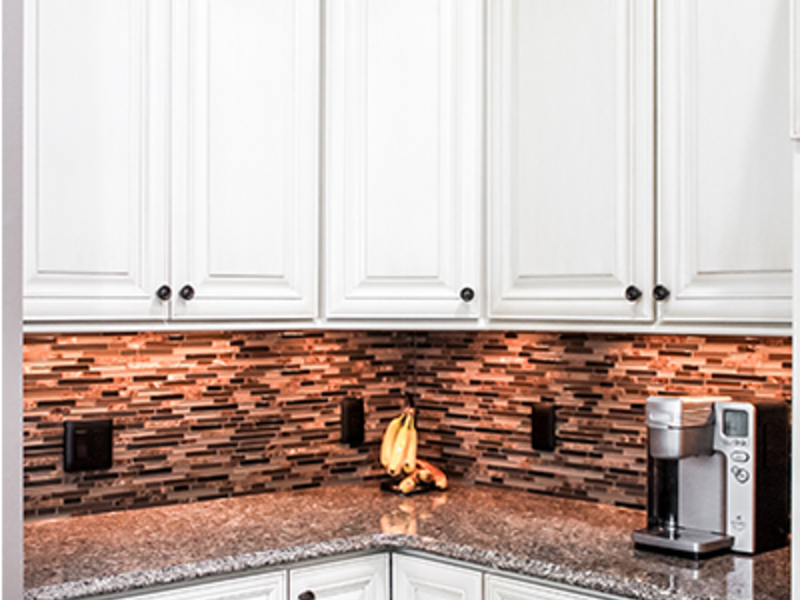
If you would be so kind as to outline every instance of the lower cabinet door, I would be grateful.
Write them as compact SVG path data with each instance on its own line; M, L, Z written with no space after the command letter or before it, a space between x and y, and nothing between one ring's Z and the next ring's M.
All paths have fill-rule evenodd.
M338 561L296 569L290 571L290 599L315 600L389 600L388 554Z
M196 583L177 588L173 588L156 591L147 591L124 596L120 599L131 600L286 600L286 577L284 572L272 573L246 576L208 583Z
M400 555L393 555L393 600L482 600L482 576L479 571L457 567L429 560Z
M591 600L599 597L593 595L529 583L525 583L502 577L486 575L485 600Z

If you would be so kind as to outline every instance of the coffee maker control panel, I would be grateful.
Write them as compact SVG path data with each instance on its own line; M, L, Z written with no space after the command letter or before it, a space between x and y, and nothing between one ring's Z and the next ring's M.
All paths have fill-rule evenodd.
M727 497L726 516L727 534L734 536L733 551L750 553L754 551L755 503L755 484L754 480L756 416L754 406L749 403L728 401L715 404L715 420L714 449L724 454L726 461L726 477Z

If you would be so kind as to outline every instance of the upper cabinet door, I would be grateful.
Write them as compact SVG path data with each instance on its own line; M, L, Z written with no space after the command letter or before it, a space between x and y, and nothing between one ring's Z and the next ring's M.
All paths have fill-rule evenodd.
M327 0L326 131L325 165L327 316L334 318L473 318L479 316L481 238L480 219L482 168L483 1L479 0ZM476 294L472 301L461 300L463 288L471 288Z
M653 279L653 49L653 0L492 0L489 31L489 156L490 318L501 319L616 321L652 321L653 307L649 293ZM631 285L643 293L639 298Z
M173 135L174 151L173 208L173 279L175 294L173 317L179 319L309 318L316 315L319 104L319 0L175 0L175 14Z
M659 5L659 213L659 281L672 293L659 307L662 322L734 322L787 323L791 322L792 213L792 147L785 130L789 117L789 95L786 88L789 77L789 2L785 0L662 0Z
M169 65L169 5L159 0L25 0L24 103L24 203L25 216L24 269L25 318L29 320L105 320L158 319L167 317L167 305L156 297L157 288L167 282L166 244L167 76Z

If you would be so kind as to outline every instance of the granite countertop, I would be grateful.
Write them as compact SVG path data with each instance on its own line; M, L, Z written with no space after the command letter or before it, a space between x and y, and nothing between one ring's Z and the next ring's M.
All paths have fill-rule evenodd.
M246 570L366 550L414 549L487 567L627 597L644 599L667 598L697 600L790 600L788 548L751 557L724 555L700 563L633 550L629 532L645 524L643 512L520 492L456 483L449 491L404 498L381 491L375 482L236 498L83 517L31 521L25 524L25 600L62 600Z

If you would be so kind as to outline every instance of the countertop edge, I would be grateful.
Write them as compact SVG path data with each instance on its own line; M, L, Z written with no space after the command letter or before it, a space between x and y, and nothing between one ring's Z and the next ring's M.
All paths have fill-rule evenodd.
M276 567L286 567L306 561L336 557L345 558L348 553L413 550L436 557L468 563L478 568L494 570L513 576L532 577L549 583L573 586L587 591L647 600L668 596L675 600L703 600L700 596L669 593L654 585L587 570L577 570L539 559L527 558L469 546L443 542L434 539L400 534L375 534L351 538L342 538L324 542L169 566L163 568L65 583L29 589L24 592L24 600L70 600L135 591L162 585L187 583L207 577L240 574Z

